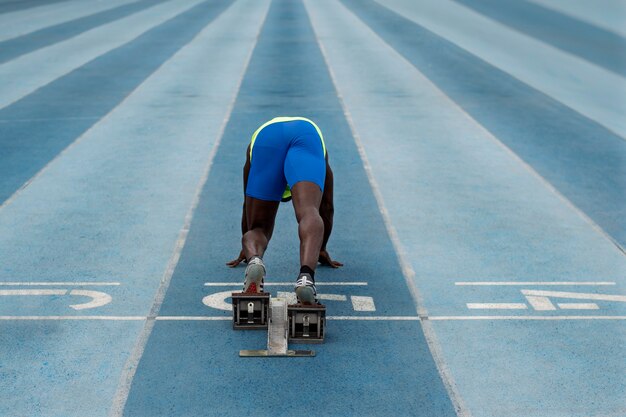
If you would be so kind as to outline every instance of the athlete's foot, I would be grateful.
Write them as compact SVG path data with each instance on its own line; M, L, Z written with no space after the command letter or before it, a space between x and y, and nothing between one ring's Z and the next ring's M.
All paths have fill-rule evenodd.
M257 256L253 256L249 261L245 273L245 278L243 290L244 293L258 293L263 292L263 287L266 270L265 271L265 266L261 258Z
M304 304L317 304L317 296L316 289L314 281L311 276L307 273L301 273L298 278L296 282L295 288L295 292L299 303Z

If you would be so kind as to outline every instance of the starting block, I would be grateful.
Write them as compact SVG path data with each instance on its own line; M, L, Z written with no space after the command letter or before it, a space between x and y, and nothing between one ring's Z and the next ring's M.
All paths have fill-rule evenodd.
M269 303L269 316L268 331L267 350L240 350L240 357L310 357L315 356L315 352L310 350L288 350L288 338L290 325L289 320L287 300L283 298L272 298Z
M288 306L289 326L289 340L294 343L324 343L325 331L326 306L319 304L315 305L296 304Z
M237 330L246 329L268 329L268 310L270 302L270 294L265 292L257 293L245 293L232 293L233 317L233 329Z

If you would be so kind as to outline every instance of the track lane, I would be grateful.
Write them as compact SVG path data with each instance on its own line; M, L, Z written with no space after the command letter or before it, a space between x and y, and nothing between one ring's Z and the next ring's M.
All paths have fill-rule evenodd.
M237 1L148 78L111 113L58 158L9 205L0 209L0 281L12 283L1 290L80 290L101 291L113 297L111 302L99 308L75 310L68 305L89 301L88 297L68 294L56 296L1 296L2 336L0 347L0 415L20 415L107 416L123 369L137 337L141 332L154 296L224 118L226 110L235 93L238 79L260 23L261 2ZM234 35L232 27L240 28Z
M250 135L259 124L276 115L302 115L314 119L324 133L335 175L336 227L328 249L336 258L346 262L346 267L338 270L318 269L317 281L368 281L365 287L319 287L331 294L372 296L376 305L376 312L355 312L349 301L327 301L330 316L415 316L415 309L350 132L302 3L285 0L277 0L272 4L202 195L183 250L160 312L167 316L229 316L229 312L209 308L200 302L205 295L230 289L203 286L205 282L242 282L243 268L229 269L223 264L238 253L240 245L241 169ZM292 415L307 410L317 415L412 414L418 409L422 415L443 416L456 415L429 351L418 321L330 321L325 345L316 347L319 356L310 360L246 360L238 357L238 350L261 348L267 343L264 332L233 332L230 321L156 321L136 372L125 409L125 415L226 415L257 414ZM295 281L297 274L297 235L291 206L287 204L281 208L275 234L265 258L269 273L267 281Z

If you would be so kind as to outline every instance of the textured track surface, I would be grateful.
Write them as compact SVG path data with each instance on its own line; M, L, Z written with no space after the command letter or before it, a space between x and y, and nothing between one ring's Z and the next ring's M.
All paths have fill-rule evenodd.
M187 416L272 415L369 416L626 416L626 92L625 7L616 0L602 0L601 6L574 0L205 0L25 1L0 0L0 359L0 416ZM223 266L240 251L241 170L250 135L261 123L275 116L306 116L316 121L324 134L335 176L335 227L328 250L346 266L337 270L318 268L318 290L328 309L327 337L314 358L238 358L239 349L264 349L266 333L231 330L228 294L242 285L243 269ZM297 227L290 204L282 205L266 260L268 292L290 298L298 269Z

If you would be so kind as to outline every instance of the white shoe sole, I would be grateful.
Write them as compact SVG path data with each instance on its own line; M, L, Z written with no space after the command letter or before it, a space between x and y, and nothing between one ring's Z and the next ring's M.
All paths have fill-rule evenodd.
M254 283L257 288L257 292L262 292L263 290L262 286L264 278L265 270L262 264L252 264L247 267L246 271L244 287L244 292L247 292L249 287Z
M298 301L301 303L316 304L316 297L313 288L306 286L298 287L295 290Z

